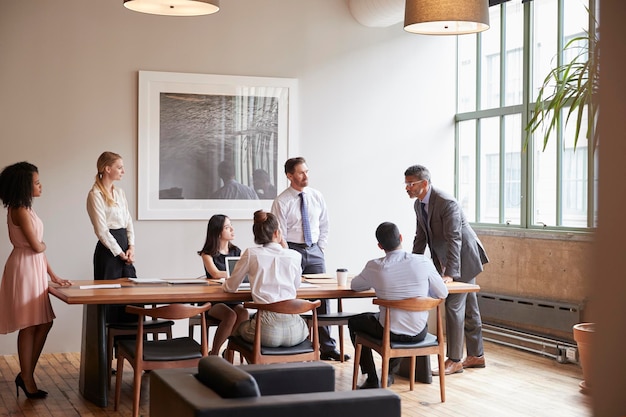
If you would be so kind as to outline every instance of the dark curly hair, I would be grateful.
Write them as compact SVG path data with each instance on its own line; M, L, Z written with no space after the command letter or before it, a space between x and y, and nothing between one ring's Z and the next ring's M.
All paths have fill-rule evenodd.
M29 208L32 206L33 192L33 177L34 173L38 173L38 168L34 165L27 162L21 162L5 167L0 174L0 199L2 200L4 207L24 207Z

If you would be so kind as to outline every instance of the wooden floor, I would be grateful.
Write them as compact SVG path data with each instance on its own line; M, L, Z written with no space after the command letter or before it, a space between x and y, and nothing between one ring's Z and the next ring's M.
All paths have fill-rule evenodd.
M553 359L486 342L485 347L487 367L483 369L469 369L462 373L446 377L447 402L440 403L438 378L434 378L431 385L416 383L414 392L410 392L407 378L396 377L396 382L390 389L402 397L402 417L427 416L440 417L463 416L510 416L558 417L591 416L590 398L579 392L578 385L582 378L582 372L577 364L559 364ZM40 389L47 390L50 394L46 400L27 400L22 392L16 399L14 379L20 368L16 356L0 356L0 416L64 416L130 416L132 374L129 367L125 367L122 403L118 412L113 411L113 400L106 409L98 407L83 399L78 391L79 353L43 354L36 375ZM350 361L342 364L336 362L337 390L351 390L352 365ZM149 416L149 377L143 377L140 415ZM346 346L352 346L348 339ZM435 358L431 358L435 367Z

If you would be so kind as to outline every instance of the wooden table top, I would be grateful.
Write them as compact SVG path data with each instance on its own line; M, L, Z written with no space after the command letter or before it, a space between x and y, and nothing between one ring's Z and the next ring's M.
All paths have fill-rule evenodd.
M206 284L173 284L163 283L149 284L143 283L137 284L126 278L115 280L103 280L95 281L89 280L73 281L73 285L69 287L62 287L50 282L49 293L68 304L140 304L186 302L206 302L251 301L250 290L241 290L235 293L226 293L220 285L205 279ZM314 299L359 298L375 297L375 292L372 290L360 292L353 291L347 286L339 286L335 280L329 279L327 285L320 279L316 279L313 287L299 288L297 298ZM453 282L446 285L450 293L477 292L481 289L478 285L467 284L459 282ZM81 289L80 286L98 285L121 284L121 288L103 288Z

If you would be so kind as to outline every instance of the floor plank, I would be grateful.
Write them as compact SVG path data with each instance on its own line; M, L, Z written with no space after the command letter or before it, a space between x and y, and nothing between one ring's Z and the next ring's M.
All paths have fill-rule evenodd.
M582 378L582 371L577 364L560 364L553 359L515 349L485 342L487 366L483 369L469 369L446 378L446 403L440 403L438 378L433 378L433 384L416 383L414 392L410 392L408 379L397 377L390 389L402 397L402 417L472 417L476 416L539 417L591 417L591 398L579 392L578 385ZM117 412L113 410L114 380L112 384L110 405L105 408L98 407L82 398L78 391L79 353L43 354L36 372L39 387L50 392L46 400L28 400L22 392L16 398L14 379L20 369L16 355L0 356L0 417L16 417L131 416L132 372L130 366L125 366L121 405ZM336 390L351 390L353 362L349 361L342 364L332 362L336 369ZM149 378L144 376L142 383L140 416L149 416ZM354 354L348 339L345 344L349 354ZM433 369L437 367L436 357L431 357ZM364 377L360 376L359 383L363 382ZM380 371L380 362L377 358L377 363Z

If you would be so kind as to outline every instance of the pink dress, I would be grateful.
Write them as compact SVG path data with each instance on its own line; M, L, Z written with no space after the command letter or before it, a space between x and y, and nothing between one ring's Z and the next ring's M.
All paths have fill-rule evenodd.
M48 286L47 263L44 253L36 253L30 246L21 228L14 224L11 218L11 209L9 208L7 216L7 221L10 240L14 247L6 262L2 280L0 284L0 334L7 334L28 327L45 323L51 322L55 317L48 294ZM38 240L42 240L43 234L43 223L31 208L28 211L31 217L35 232Z

